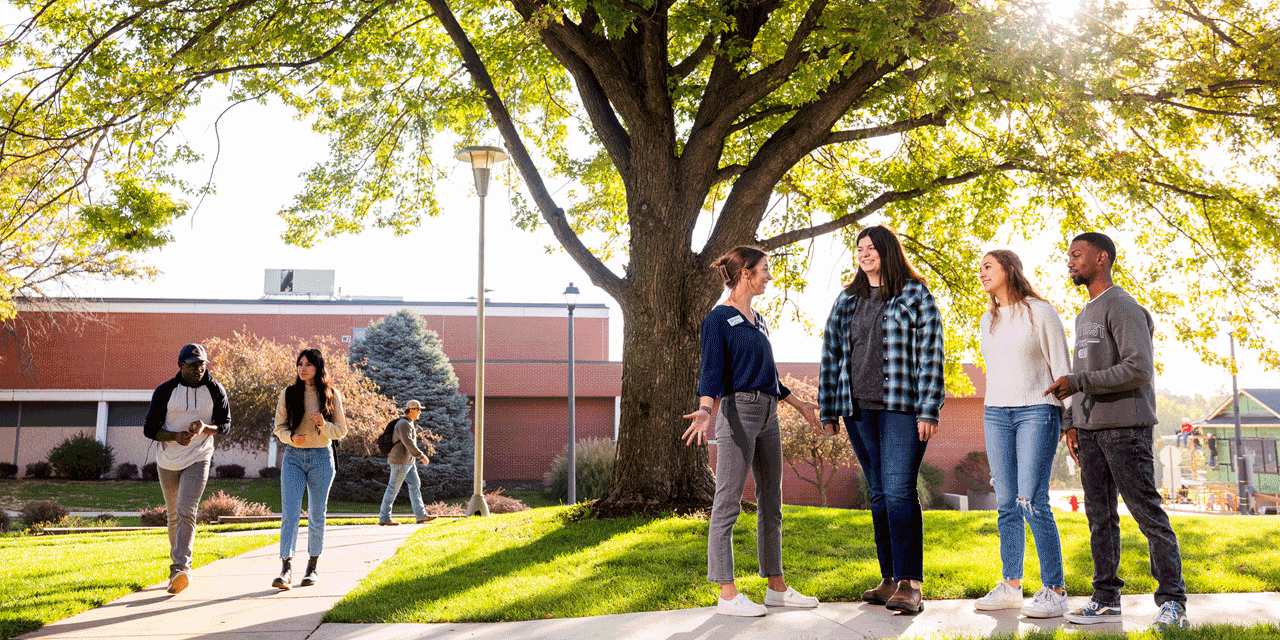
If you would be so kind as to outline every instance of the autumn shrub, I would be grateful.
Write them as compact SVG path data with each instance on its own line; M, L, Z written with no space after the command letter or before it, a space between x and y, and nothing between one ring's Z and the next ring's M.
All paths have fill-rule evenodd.
M6 510L0 508L0 533L8 532L11 527L11 517Z
M111 447L84 433L80 433L68 437L50 451L49 460L59 476L74 480L95 480L110 472L114 462L114 455Z
M607 438L591 438L577 441L575 449L575 480L576 488L575 497L580 501L595 500L603 496L612 477L614 460L616 456L615 442ZM543 486L553 496L566 503L568 498L568 463L567 446L553 459L551 469L543 477Z
M463 505L457 502L447 503L441 501L438 501L423 505L427 514L438 516L462 516L466 515L465 510Z
M218 478L234 479L243 478L246 471L243 466L236 464L224 464L215 467L215 472Z
M123 462L116 466L114 476L117 480L131 480L138 476L139 472L139 467L135 464L128 462Z
M53 501L47 500L29 502L24 506L21 513L21 520L26 527L31 527L42 525L57 524L67 517L70 513L69 509Z
M30 478L37 479L46 479L51 477L53 473L53 466L48 462L41 461L27 464L25 468L25 475Z
M270 466L264 467L258 471L258 476L261 478L265 478L270 479L279 478L281 472L279 467Z
M968 489L982 492L991 491L991 473L986 451L971 451L955 467L954 471L957 478L966 485Z
M498 489L494 491L484 494L484 498L491 514L495 514L510 513L528 510L528 506L518 499L508 496L502 494L503 489Z
M217 522L220 517L227 516L267 516L272 515L272 511L265 504L259 503L247 502L240 498L220 490L213 493L201 503L197 518L199 522L207 524Z
M155 507L139 509L139 518L141 526L167 526L167 513L165 505L160 505Z
M141 475L143 480L155 481L158 480L158 465L154 462L143 464L141 471Z
M18 467L16 464L7 462L0 462L0 478L15 478L18 472Z
M857 465L856 457L848 437L839 431L834 435L829 435L824 431L817 431L790 405L780 404L778 415L783 459L797 478L815 487L818 491L821 506L828 507L828 492L837 470ZM789 375L781 381L799 397L816 398L816 389L810 379L798 379Z

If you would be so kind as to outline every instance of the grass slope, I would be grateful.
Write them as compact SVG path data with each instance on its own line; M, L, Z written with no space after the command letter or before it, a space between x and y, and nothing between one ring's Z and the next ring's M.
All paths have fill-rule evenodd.
M0 639L6 639L106 603L167 579L170 564L167 534L164 530L154 532L0 537ZM202 527L197 533L193 565L198 566L263 546L277 539L277 535L218 536Z
M714 590L705 580L707 520L693 517L638 518L565 523L567 508L555 507L487 518L446 521L417 533L324 617L329 622L430 622L503 621L599 615L714 605ZM869 512L789 506L784 508L783 558L789 581L800 590L826 601L854 601L879 579ZM1273 543L1280 531L1280 519L1229 517L1174 517L1174 526L1180 537L1186 586L1192 593L1280 591L1280 552ZM980 598L1001 575L995 512L925 512L925 593L927 598ZM1084 514L1059 513L1058 518L1063 541L1068 589L1073 594L1089 594L1092 569ZM1124 518L1122 528L1124 593L1151 593L1156 586L1149 574L1146 542L1131 518ZM754 518L744 517L738 522L735 549L740 588L758 599L766 584L756 573ZM1040 587L1033 543L1028 536L1025 584L1029 592Z

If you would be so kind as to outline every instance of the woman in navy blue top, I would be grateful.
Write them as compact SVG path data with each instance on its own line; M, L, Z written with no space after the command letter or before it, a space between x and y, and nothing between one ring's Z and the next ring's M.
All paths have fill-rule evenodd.
M700 408L684 417L693 421L682 437L689 444L704 444L714 416L717 449L716 490L710 521L708 541L708 580L721 586L717 613L738 616L764 616L767 609L736 590L731 531L741 511L741 502L747 471L753 471L758 505L757 551L760 575L768 580L764 605L813 608L819 604L817 598L802 595L786 585L781 564L781 486L783 467L777 411L779 399L794 406L815 429L820 429L816 405L799 399L780 383L764 320L751 306L751 300L762 293L771 279L767 254L755 247L738 246L713 263L730 292L726 302L710 311L702 323L702 366L699 386Z

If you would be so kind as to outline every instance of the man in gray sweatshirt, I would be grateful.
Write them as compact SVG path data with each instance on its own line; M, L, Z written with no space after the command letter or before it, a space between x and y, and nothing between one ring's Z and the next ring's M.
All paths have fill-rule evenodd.
M1117 491L1148 541L1152 573L1159 584L1154 597L1160 609L1151 627L1156 630L1188 626L1179 546L1154 481L1153 428L1157 421L1155 409L1153 344L1154 324L1152 317L1130 294L1112 283L1111 270L1117 253L1113 241L1104 234L1091 232L1076 236L1069 248L1068 270L1074 284L1086 286L1091 297L1075 321L1075 343L1071 374L1057 379L1044 394L1072 400L1071 406L1061 424L1071 456L1080 468L1094 564L1093 595L1087 606L1065 614L1067 620L1080 624L1121 621L1120 595L1124 582L1118 575L1121 542L1117 501Z
M426 513L422 499L420 481L415 462L420 461L425 465L430 464L427 455L417 446L418 430L415 421L421 413L422 405L418 400L409 400L405 407L405 415L396 422L392 439L394 446L388 455L388 460L391 470L388 484L385 490L380 512L380 525L391 526L400 524L391 519L392 505L399 493L401 486L407 479L410 501L418 524L432 521L436 518Z

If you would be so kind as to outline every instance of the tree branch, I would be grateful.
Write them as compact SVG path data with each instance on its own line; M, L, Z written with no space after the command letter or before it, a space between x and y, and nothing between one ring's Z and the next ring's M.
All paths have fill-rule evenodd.
M685 78L697 68L714 49L716 34L714 31L709 31L695 49L686 59L672 67L671 74L679 78Z
M896 122L889 125L850 130L832 132L821 144L822 146L839 143L848 142L896 134L926 126L946 126L946 116L950 109L944 108L939 111L928 115Z
M473 81L482 94L485 104L503 136L509 152L534 200L557 239L570 255L587 273L593 282L617 299L624 297L624 281L611 271L585 246L569 224L562 208L558 207L551 196L487 70L486 66L445 0L428 0L445 30L460 53Z

